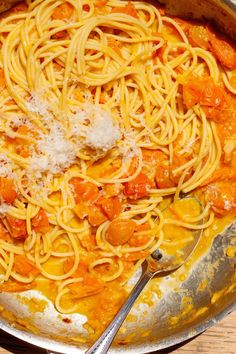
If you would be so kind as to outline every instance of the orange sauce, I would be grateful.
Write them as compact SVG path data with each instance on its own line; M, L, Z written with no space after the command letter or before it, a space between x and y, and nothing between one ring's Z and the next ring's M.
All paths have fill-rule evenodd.
M62 305L66 307L70 307L76 304L76 308L75 312L87 316L88 321L84 326L88 331L91 338L96 338L101 331L104 330L117 312L122 304L125 300L128 294L127 288L121 286L118 280L112 282L99 294L79 299L70 294L65 295L62 301ZM182 267L171 276L175 290L178 290L183 281L187 279L190 271L196 262L209 250L214 239L217 234L223 231L225 227L231 223L234 219L233 214L223 218L216 218L214 224L204 231L198 245L192 255ZM138 300L138 303L145 303L150 307L156 304L152 296L155 292L160 299L162 295L160 288L161 279L152 280L151 285L147 290L143 292ZM56 289L57 287L56 282L54 282L41 278L37 282L37 289L52 301L54 301L56 296ZM56 274L63 274L63 270L62 263L58 263L56 258L46 264L45 269ZM186 316L190 311L194 311L190 297L184 297L182 306L184 310L181 316ZM182 237L182 228L177 228L177 232L172 233L174 229L172 227L168 231L166 225L166 232L174 238L173 235L180 238ZM134 315L130 314L127 320L129 322L135 322L138 318ZM199 291L204 290L207 286L207 279L200 284ZM196 311L195 316L201 316L205 309ZM199 204L195 204L194 213L199 213ZM176 248L168 246L168 251L175 252ZM35 312L34 305L28 307ZM168 208L167 214L171 217L171 213ZM173 325L177 318L171 320Z
M39 312L43 313L45 310L48 304L46 300L41 300L34 298L29 298L21 296L18 295L18 298L21 303L25 305L27 305L28 308L31 313L34 314L38 312Z

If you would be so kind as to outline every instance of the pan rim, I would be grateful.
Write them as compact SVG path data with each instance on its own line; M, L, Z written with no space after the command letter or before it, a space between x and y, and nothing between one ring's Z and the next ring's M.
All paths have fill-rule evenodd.
M202 323L192 327L184 330L177 335L173 335L165 339L165 338L161 340L156 343L151 343L144 346L143 344L136 345L134 349L131 347L127 348L130 354L134 353L139 354L143 354L149 352L154 352L154 351L172 347L173 346L184 342L195 337L216 324L235 310L236 310L236 300L228 306L223 310L216 315L209 319L207 319ZM83 353L87 346L82 346L72 345L64 343L28 332L14 327L6 322L7 321L0 319L0 329L13 336L28 343L39 347L46 350L55 352L63 354L68 354L66 353L75 354ZM126 351L126 348L123 346L119 348L117 347L112 347L110 351L111 354L121 353Z

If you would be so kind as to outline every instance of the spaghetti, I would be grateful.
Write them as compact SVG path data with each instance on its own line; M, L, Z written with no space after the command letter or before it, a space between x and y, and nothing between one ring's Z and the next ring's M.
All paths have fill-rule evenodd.
M39 287L42 283L51 285L56 308L63 313L78 311L75 302L98 295L105 296L115 303L111 311L112 316L125 295L123 289L119 295L123 298L114 300L114 296L144 259L155 249L170 243L164 229L169 225L189 231L209 227L216 217L235 212L236 200L235 170L236 124L235 116L236 70L236 55L234 44L215 32L210 26L192 23L166 16L163 9L144 2L112 0L43 0L28 1L18 5L0 19L1 54L0 59L0 112L1 116L0 173L1 219L0 245L1 291L21 291ZM166 205L178 202L180 193L197 194L205 206L200 214L187 213L188 207L181 213L173 206L171 215L165 216ZM185 238L172 240L173 247L177 248L189 239L187 233Z

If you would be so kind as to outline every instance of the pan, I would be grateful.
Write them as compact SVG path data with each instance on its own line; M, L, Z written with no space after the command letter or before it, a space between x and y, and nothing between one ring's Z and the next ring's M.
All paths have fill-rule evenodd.
M220 233L215 237L209 251L205 252L204 243L200 244L201 255L198 260L187 265L189 272L183 267L173 276L169 276L161 280L155 280L136 304L130 317L120 331L111 349L111 353L144 353L159 350L182 342L202 332L233 311L236 307L236 276L235 271L236 255L229 251L236 243L236 222L227 225L222 225ZM84 353L89 343L86 338L87 332L84 327L86 317L78 314L62 315L57 312L52 304L39 291L31 290L20 294L0 293L0 328L10 334L22 340L53 352L66 353ZM197 19L213 20L218 27L234 39L236 39L236 0L230 0L177 0L160 1L165 5L168 14ZM0 12L15 1L0 1ZM140 274L136 274L130 282L130 288L136 280ZM149 292L150 296L144 296Z

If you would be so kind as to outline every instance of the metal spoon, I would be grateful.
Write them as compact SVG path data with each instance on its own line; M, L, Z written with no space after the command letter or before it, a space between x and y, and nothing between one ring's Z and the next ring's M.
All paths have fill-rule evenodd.
M181 258L178 253L178 255L170 256L166 255L158 249L153 252L143 263L143 273L139 280L130 294L128 298L110 324L107 328L90 349L85 353L90 354L105 354L108 350L112 343L114 338L131 309L134 303L144 288L151 279L155 276L165 276L175 271L183 265L192 253L196 247L199 241L203 229L201 229L194 232L193 241L186 246L181 249ZM201 206L200 202L194 198L197 203Z

